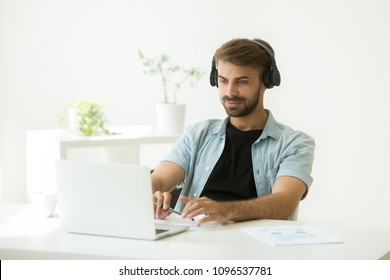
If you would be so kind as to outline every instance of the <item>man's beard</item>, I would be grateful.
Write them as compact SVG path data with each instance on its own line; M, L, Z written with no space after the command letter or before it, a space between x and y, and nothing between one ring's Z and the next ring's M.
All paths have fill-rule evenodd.
M220 99L224 107L227 114L231 117L242 117L247 115L254 111L258 104L260 96L260 92L261 88L260 85L254 96L252 99L246 99L242 97L232 97L224 96ZM240 106L239 107L241 108L232 108L228 106L225 105L225 101L237 101L241 102Z

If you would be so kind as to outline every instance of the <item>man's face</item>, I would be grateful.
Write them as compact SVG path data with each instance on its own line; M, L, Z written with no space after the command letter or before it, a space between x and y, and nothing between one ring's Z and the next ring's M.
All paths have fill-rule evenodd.
M261 93L261 84L259 78L260 74L258 70L251 66L238 66L232 63L224 61L218 61L218 84L221 102L224 107L227 114L232 117L241 117L246 116L253 112L258 107Z

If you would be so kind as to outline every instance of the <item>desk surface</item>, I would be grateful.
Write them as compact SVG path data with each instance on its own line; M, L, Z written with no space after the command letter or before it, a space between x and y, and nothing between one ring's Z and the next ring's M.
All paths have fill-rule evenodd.
M273 247L261 242L242 231L241 228L256 226L273 226L293 224L299 224L301 222L269 220L262 220L231 224L223 226L192 228L186 232L157 241L148 241L65 233L60 229L59 218L39 218L34 215L30 205L22 204L0 203L0 259L266 259L271 260L284 259L297 259L301 260L312 259L328 260L333 259L379 259L390 250L390 229L376 228L366 228L347 224L309 223L312 225L336 236L345 241L341 244L304 245Z

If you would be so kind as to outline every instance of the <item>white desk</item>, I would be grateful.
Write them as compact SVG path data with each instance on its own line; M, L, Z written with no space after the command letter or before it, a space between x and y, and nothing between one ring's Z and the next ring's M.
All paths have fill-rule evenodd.
M336 236L346 242L342 244L311 245L272 247L257 240L243 232L240 228L244 227L264 225L282 225L300 222L287 221L263 220L232 224L211 228L195 228L183 233L157 241L147 241L73 234L66 233L60 230L58 218L37 218L32 215L31 206L22 204L13 204L1 203L0 208L0 259L160 259L225 259L266 259L270 260L285 259L297 259L301 260L312 259L328 260L333 259L378 259L390 250L390 229L378 229L367 228L346 224L332 224L316 223L312 225Z

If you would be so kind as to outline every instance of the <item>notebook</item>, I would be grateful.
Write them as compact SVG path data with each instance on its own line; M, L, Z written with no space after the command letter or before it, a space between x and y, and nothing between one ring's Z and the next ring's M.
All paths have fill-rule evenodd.
M189 227L158 224L155 224L150 169L145 166L129 164L100 162L68 160L59 160L55 162L56 168L56 177L58 192L58 210L61 227L67 232L150 240L156 240L185 231Z

